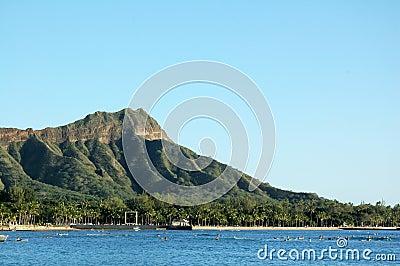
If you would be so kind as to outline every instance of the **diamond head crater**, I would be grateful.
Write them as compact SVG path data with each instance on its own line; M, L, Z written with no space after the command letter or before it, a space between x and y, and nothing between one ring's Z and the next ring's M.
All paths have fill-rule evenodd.
M145 140L146 151L138 151L134 163L141 164L144 159L139 155L147 153L156 169L148 169L148 171L157 171L174 183L187 186L194 186L207 183L217 178L228 167L242 176L229 192L215 201L197 206L177 206L160 201L145 192L135 180L129 170L124 155L122 140L123 121L127 111L138 120L149 115L142 109L125 109L118 112L96 112L72 123L63 126L39 129L0 128L0 225L2 230L67 229L75 229L80 225L100 226L107 225L123 226L134 225L138 228L163 228L177 221L194 228L274 228L305 229L372 228L396 228L400 226L400 205L385 206L384 202L356 205L323 198L314 193L290 191L274 187L267 183L262 183L253 191L248 190L251 177L229 166L214 160L205 168L197 171L188 171L177 167L171 163L165 155L162 146L161 138L176 146L155 120L149 116L146 125L138 123L134 125L135 137ZM199 158L198 154L182 145L178 147L188 159Z

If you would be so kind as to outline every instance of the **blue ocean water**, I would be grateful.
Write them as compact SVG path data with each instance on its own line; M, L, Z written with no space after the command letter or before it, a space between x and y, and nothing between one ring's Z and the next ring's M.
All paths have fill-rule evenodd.
M400 265L400 231L378 231L374 232L358 231L217 231L213 230L195 231L146 231L103 231L41 232L1 232L9 235L8 241L0 244L0 265L218 265L349 265ZM320 251L328 248L337 249L338 258L332 260L326 253L322 260L312 260L304 259L294 260L289 257L290 250L296 249L301 253L305 249L314 249L320 256ZM360 249L360 257L364 250L368 249L372 251L368 256L371 260L360 259L346 260L345 256L339 257L341 248L345 254L346 249ZM287 251L281 258L287 258L286 262L278 258L277 251L273 253L272 260L269 256L263 260L265 245L267 245L268 255L272 249L277 250L281 249ZM395 254L395 261L378 261L374 258L378 254ZM338 248L336 241L338 236L350 238L346 247ZM29 240L25 242L14 241L18 237ZM318 240L320 235L324 236L324 240ZM367 241L368 235L372 237L372 241ZM219 240L214 239L218 233ZM162 239L167 236L167 241Z

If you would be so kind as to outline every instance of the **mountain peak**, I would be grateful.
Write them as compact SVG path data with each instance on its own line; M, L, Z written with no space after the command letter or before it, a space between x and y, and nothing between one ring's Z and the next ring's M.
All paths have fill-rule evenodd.
M158 123L141 108L136 110L127 108L120 111L111 113L107 112L98 111L72 123L58 127L49 127L39 130L35 130L31 128L24 129L10 128L0 128L0 146L7 148L12 142L22 142L34 137L54 143L61 143L65 141L75 142L76 141L84 141L96 139L103 143L108 143L120 139L122 134L122 128L125 115L128 113L130 118L133 119L133 126L136 135L141 136L148 140L155 140L163 138L168 139L167 134L163 131ZM144 118L147 118L148 122L146 126L143 125Z

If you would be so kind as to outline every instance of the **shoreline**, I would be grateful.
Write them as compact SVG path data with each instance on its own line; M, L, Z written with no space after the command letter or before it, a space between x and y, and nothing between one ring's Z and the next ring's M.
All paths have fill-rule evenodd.
M340 227L260 227L230 226L193 226L191 230L206 230L229 231L234 231L263 230L267 231L270 230L295 230L299 231L303 230L317 230L321 231L334 230L340 230ZM15 225L10 227L6 226L0 227L0 231L74 231L87 230L83 229L72 228L69 226L49 226L27 225Z
M257 226L253 227L237 226L192 226L192 230L196 230L197 231L202 230L225 231L247 231L251 230L258 231L290 231L288 230L297 231L328 231L343 230L341 231L350 230L400 230L399 228L393 227L329 227L269 227ZM0 232L15 231L74 231L79 231L90 230L88 229L81 229L73 228L69 226L50 226L28 225L20 225L6 226L2 225L4 226L0 226ZM129 229L111 229L114 230L131 230ZM158 230L156 229L141 229L144 230Z
M78 229L71 228L70 226L48 226L28 225L22 225L4 226L0 227L0 232L3 231L44 231L42 232L51 231L77 231Z
M193 226L193 230L209 230L230 231L242 231L251 230L258 230L263 231L261 230L270 231L285 230L306 231L314 231L312 230L321 231L327 231L340 230L340 228L338 227L263 227L261 226L255 227L233 226Z

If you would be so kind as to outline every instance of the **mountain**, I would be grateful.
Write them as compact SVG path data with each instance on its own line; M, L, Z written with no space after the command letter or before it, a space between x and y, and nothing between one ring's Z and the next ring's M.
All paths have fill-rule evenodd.
M236 186L229 191L228 196L246 196L260 199L285 200L293 201L318 198L316 194L304 193L296 193L275 188L266 183L262 183L255 191L249 193L248 189L251 177L215 160L204 169L190 172L179 168L169 162L162 148L162 140L171 145L177 146L185 156L191 159L200 157L196 153L187 148L179 146L171 141L157 122L153 118L149 117L146 124L142 122L147 113L142 109L134 110L126 109L115 113L99 112L88 115L84 118L64 126L34 130L30 128L24 130L12 128L0 128L0 190L8 189L12 186L18 186L33 189L40 197L57 198L61 197L74 199L118 197L122 199L127 199L143 192L130 173L123 153L122 142L122 131L124 118L127 113L133 126L133 136L144 141L148 154L156 169L150 168L144 161L145 150L137 150L132 164L137 164L148 173L152 173L156 170L172 182L189 186L207 183L217 178L226 167L242 176Z

